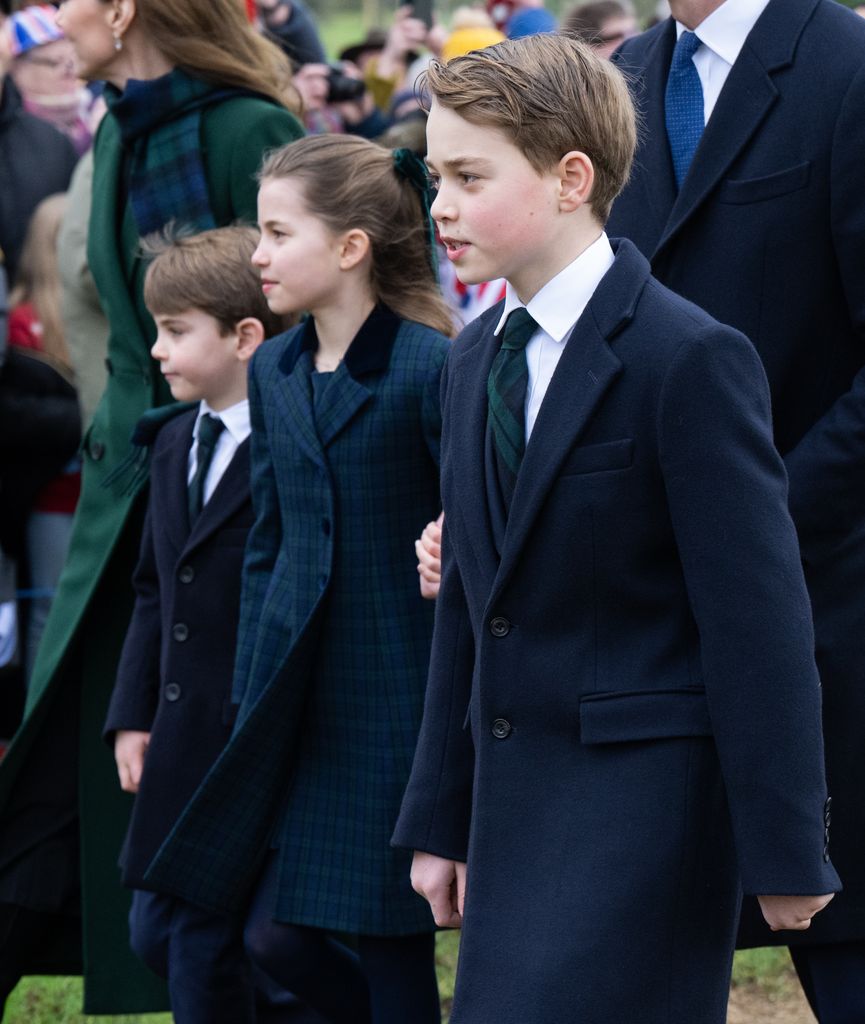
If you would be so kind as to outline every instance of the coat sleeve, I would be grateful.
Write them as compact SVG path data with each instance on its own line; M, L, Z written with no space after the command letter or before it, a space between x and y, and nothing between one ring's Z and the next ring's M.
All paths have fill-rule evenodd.
M824 850L825 785L821 731L821 693L814 657L813 629L795 532L788 510L786 474L772 442L768 385L757 353L741 334L714 324L680 346L668 370L660 393L658 428L660 459L673 527L692 609L699 631L702 670L713 731L730 809L741 875L746 893L801 895L833 892L841 886Z
M161 623L161 597L154 543L152 508L148 506L142 537L139 558L133 578L135 604L119 662L116 680L103 730L103 738L113 747L116 731L121 730L151 731L158 703L160 679Z
M249 378L249 402L251 427L250 452L251 493L255 519L247 540L243 567L238 634L232 692L232 702L239 705L242 701L252 669L259 635L258 625L279 550L281 534L281 518L274 470L267 436L258 376L260 362L256 355L251 364Z
M430 668L421 728L411 773L392 841L394 846L423 851L457 861L467 861L474 764L474 749L469 731L465 726L470 701L474 658L474 640L462 581L449 538L448 516L445 510L442 541L442 578L436 608ZM446 409L447 363L442 378L442 408ZM446 447L447 423L442 442Z
M790 506L806 559L813 544L819 543L827 535L844 535L861 528L865 506L865 367L854 379L851 387L807 433L785 459L790 481ZM851 81L835 127L830 169L831 207L831 229L837 263L850 314L864 350L865 341L865 190L858 187L865 144L865 65ZM831 339L813 338L814 344L831 345Z

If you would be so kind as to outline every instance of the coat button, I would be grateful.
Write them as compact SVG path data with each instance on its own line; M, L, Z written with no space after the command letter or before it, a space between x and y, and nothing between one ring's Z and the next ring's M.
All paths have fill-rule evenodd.
M492 618L489 624L490 631L494 637L499 638L505 637L509 632L511 628L510 622L506 618L499 616Z
M331 520L326 517L322 519L322 530L325 537L330 536L331 530Z
M501 740L507 738L513 729L507 720L500 718L494 720L492 727L492 733L495 738Z
M189 628L185 623L179 622L172 627L172 635L175 640L179 642L183 642L187 640L189 636Z
M181 697L181 688L179 684L172 682L165 685L164 694L166 701L171 702L176 702Z
M190 565L183 565L178 572L178 577L179 581L185 584L189 584L194 580L195 574L194 568Z
M102 442L95 440L91 440L88 445L89 454L94 461L99 461L105 456L105 446Z

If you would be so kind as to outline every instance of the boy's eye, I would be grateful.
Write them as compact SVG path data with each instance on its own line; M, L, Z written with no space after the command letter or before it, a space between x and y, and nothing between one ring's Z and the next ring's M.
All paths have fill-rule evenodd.
M434 192L438 191L440 183L440 176L432 174L428 174L427 177L428 188Z
M477 180L477 176L468 172L462 172L460 176L464 184L469 185L473 183Z

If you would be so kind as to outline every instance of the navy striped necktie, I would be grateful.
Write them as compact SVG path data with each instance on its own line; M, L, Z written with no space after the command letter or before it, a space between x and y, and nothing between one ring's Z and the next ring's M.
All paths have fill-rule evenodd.
M493 362L488 379L488 421L491 431L497 474L505 507L509 510L526 444L525 427L525 407L529 376L525 348L538 326L526 309L522 307L512 311L507 320L503 334L501 347Z
M680 36L674 49L665 94L665 115L666 127L677 185L680 190L704 130L704 98L699 75L692 59L695 52L702 45L700 40L693 32L685 31Z

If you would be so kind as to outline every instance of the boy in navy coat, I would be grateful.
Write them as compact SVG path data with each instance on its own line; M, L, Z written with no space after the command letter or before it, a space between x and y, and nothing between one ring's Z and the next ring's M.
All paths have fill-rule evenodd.
M132 946L148 965L168 980L174 1019L180 1024L253 1024L255 993L238 923L146 889L143 874L171 827L230 736L233 714L230 692L244 546L253 518L249 481L248 361L266 335L280 332L282 322L270 312L250 260L259 236L252 228L230 227L176 240L161 248L148 271L144 297L159 329L152 353L180 404L150 412L138 426L136 442L152 448L148 510L135 579L136 601L105 726L106 739L113 745L122 789L137 795L121 859L123 883L135 889L129 925ZM271 1009L273 1019L294 1019L289 1013Z
M442 491L444 512L443 571L423 727L394 842L414 849L413 884L430 902L438 924L463 928L452 1024L618 1024L724 1024L740 891L756 894L770 927L804 929L840 886L828 855L818 680L810 616L782 464L772 444L767 384L758 358L747 339L659 285L632 243L608 240L602 229L612 202L627 178L635 144L634 112L622 76L571 39L539 36L501 44L429 69L428 162L438 193L431 212L462 281L507 278L506 300L467 327L452 348L443 377Z

